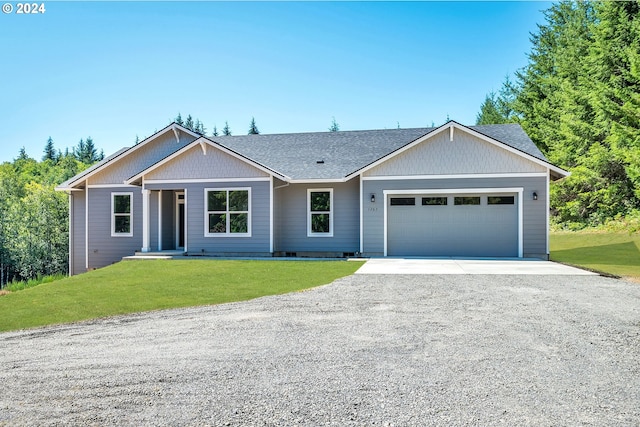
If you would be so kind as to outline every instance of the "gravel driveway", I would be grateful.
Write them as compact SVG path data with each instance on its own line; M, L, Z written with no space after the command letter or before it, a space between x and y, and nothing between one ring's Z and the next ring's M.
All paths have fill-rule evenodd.
M414 425L549 426L553 425L634 426L640 425L640 285L596 276L454 276L355 275L309 291L225 305L156 312L63 326L0 334L0 425L238 425L261 426L322 425Z

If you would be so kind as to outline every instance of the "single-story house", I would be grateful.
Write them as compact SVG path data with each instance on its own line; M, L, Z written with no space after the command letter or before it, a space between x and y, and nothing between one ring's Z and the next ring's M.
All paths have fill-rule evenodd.
M425 128L205 137L174 122L131 148L123 149L56 187L70 194L70 273L76 274L113 263L137 252L179 251L189 255L235 256L321 256L528 257L549 258L549 181L568 176L568 172L550 163L518 124L465 126L451 120L440 127Z

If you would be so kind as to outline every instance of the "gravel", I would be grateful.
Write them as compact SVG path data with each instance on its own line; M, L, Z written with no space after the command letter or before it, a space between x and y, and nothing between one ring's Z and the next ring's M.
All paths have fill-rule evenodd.
M88 322L0 334L0 426L43 425L297 426L302 425L349 426L478 425L487 426L550 425L636 426L640 424L640 285L610 278L567 276L413 276L355 275L312 290L240 303L137 314Z

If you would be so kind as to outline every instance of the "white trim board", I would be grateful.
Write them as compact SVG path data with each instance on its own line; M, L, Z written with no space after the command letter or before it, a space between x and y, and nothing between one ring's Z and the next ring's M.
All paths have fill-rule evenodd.
M520 178L543 177L548 177L548 173L542 172L534 172L532 173L503 173L481 174L461 174L439 175L418 175L396 176L365 176L361 179L367 181L386 180L432 180L455 179L480 179L503 178Z
M288 180L289 178L282 174L268 168L238 153L204 137L200 137L168 156L152 165L135 175L126 180L125 183L130 184L142 178L147 174L155 170L190 150L196 146L200 145L202 147L208 145L215 149L216 149L261 171L269 175L275 175Z
M454 128L467 133L489 143L544 167L557 173L562 176L568 176L568 172L546 161L540 159L522 151L512 147L504 143L458 123L453 121L449 121L443 125L422 136L398 149L386 155L364 167L351 173L345 177L347 180L364 173L373 168L410 149L428 140L444 131L449 130Z
M181 131L196 138L200 137L200 135L176 123L172 123L154 134L135 145L126 149L121 150L121 152L116 154L114 157L87 173L78 177L78 179L68 183L67 187L72 187L83 180L86 180L90 177L101 171L106 167L136 151L150 142L169 131L176 133L176 129Z
M245 178L220 178L202 179L198 178L194 179L145 179L144 182L145 185L152 184L178 184L201 183L215 183L244 182L269 182L271 178L269 176L265 177Z
M383 190L383 200L384 204L383 217L383 255L388 257L388 205L387 200L390 195L432 194L480 194L503 193L518 193L518 257L523 258L523 199L524 187L506 187L504 188L470 188L448 189L422 189L400 190Z

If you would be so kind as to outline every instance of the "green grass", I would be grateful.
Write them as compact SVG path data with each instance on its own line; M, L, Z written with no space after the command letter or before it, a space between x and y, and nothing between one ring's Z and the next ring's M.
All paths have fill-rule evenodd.
M635 280L640 282L640 233L589 232L553 232L550 236L550 255L552 260L579 266L598 271Z
M306 289L328 283L338 278L351 274L361 266L362 262L330 261L308 261L184 260L145 260L120 262L111 266L17 292L13 292L0 297L0 331L4 331L85 320L122 314L162 309L223 303L247 300L267 295L281 294Z
M13 292L26 289L55 281L60 280L66 277L66 275L58 274L50 275L27 280L28 281L17 281L8 283L3 289L7 291Z

